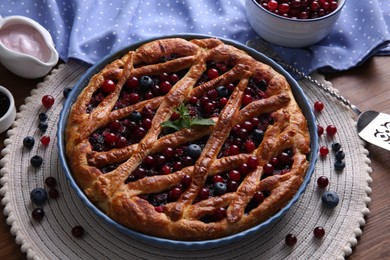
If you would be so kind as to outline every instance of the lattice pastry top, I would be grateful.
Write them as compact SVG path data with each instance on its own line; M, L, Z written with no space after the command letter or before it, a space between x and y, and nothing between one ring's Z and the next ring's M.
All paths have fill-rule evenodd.
M66 151L68 163L76 182L92 202L110 217L125 226L150 235L179 240L204 240L222 237L239 232L259 224L280 210L295 194L303 181L308 165L307 156L310 149L310 141L306 120L296 102L285 78L269 66L257 61L244 52L217 39L197 39L189 41L178 38L169 38L150 42L114 61L92 77L71 108L66 128Z

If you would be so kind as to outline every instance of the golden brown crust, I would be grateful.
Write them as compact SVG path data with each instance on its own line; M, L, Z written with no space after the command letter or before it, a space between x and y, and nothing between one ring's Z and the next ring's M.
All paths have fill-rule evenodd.
M67 159L73 175L79 186L87 195L89 199L111 218L127 227L150 235L179 240L206 240L225 236L239 232L258 224L275 214L279 210L293 197L302 183L308 164L306 157L310 149L309 136L306 121L294 98L289 85L284 77L267 65L257 61L244 52L217 39L197 39L189 41L178 38L158 40L148 43L114 61L92 77L88 85L82 92L71 108L65 133ZM227 85L234 82L235 86L226 104L217 116L212 117L216 125L197 126L162 135L163 128L161 124L171 118L175 108L190 101L191 97L199 97L221 85ZM152 108L155 112L150 128L141 140L119 148L113 148L106 151L95 151L90 141L91 136L116 120L126 119L133 111L140 111L145 107ZM126 182L148 155L157 154L167 147L176 147L208 136L199 158L194 164L168 175L159 174ZM167 94L142 101L119 108L114 108L130 77L139 77L144 75L155 76L165 73L174 73L180 71L186 72ZM246 121L264 114L269 114L273 121L266 129L263 140L254 151L225 156L219 155L233 127ZM199 192L206 184L207 178L243 166L252 155L258 159L258 165L243 178L236 191L212 196L203 200L198 199ZM163 213L144 198L145 194L159 194L179 186L185 175L191 176L191 184L185 189L177 200L168 202L163 206ZM285 173L265 177L263 166L276 156L286 150L292 151L292 165ZM267 83L264 97L243 106L243 98L247 87L253 78L262 79ZM201 77L206 71L208 62L223 63L228 67L227 71L214 79L201 81ZM116 89L104 96L92 109L88 107L106 79L115 80ZM257 190L268 193L264 201L248 210L248 206ZM209 216L214 214L217 208L226 208L226 217L218 220L204 220ZM112 170L102 170L106 165L116 165ZM176 56L163 62L160 57Z

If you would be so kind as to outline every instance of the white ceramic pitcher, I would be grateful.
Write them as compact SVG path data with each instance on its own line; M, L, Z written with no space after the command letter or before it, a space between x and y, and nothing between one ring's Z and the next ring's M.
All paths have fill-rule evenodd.
M5 67L13 73L24 78L37 78L45 76L57 63L59 58L50 34L45 28L35 21L29 18L22 16L11 16L2 18L0 15L0 61L3 65Z

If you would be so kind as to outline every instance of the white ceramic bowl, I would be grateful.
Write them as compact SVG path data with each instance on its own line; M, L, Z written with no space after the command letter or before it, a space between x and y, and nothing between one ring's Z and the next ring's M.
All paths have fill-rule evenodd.
M272 43L285 47L292 47L296 48L309 46L322 40L328 35L336 21L339 17L346 0L338 0L339 4L336 10L322 17L311 19L294 19L282 17L271 12L262 7L254 0L246 0L245 7L248 21L259 36Z
M12 124L14 122L16 115L16 111L15 104L13 96L10 92L9 90L2 86L0 86L0 92L4 93L5 95L9 100L9 105L8 109L5 114L1 117L0 118L0 134L7 130ZM1 104L2 106L5 104Z
M59 59L58 54L54 46L54 44L50 34L43 26L31 19L23 16L10 16L4 18L0 17L0 61L8 70L17 75L24 78L37 78L45 76L57 63ZM14 50L24 44L22 44L19 36L14 36L17 40L18 44L11 41L8 45L12 44L16 48L8 47L4 39L2 43L1 37L8 37L9 31L18 27L19 29L18 33L22 32L26 32L25 38L31 37L31 34L37 35L35 37L40 39L41 44L40 45L39 50L45 52L45 59L40 59L33 55L20 51ZM30 43L26 41L24 45L28 45Z

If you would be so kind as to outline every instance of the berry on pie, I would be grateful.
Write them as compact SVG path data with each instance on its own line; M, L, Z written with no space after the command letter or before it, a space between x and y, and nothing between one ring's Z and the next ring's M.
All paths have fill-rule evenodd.
M237 233L259 224L272 216L291 200L301 185L309 164L307 157L310 150L310 139L306 120L295 100L289 85L285 78L269 66L256 60L245 52L214 38L187 40L179 38L168 38L149 42L113 61L94 75L73 104L67 121L65 137L67 159L74 179L90 200L112 219L127 227L149 235L178 240L192 241L218 238Z

